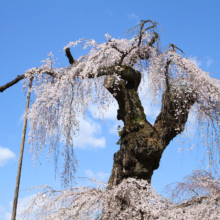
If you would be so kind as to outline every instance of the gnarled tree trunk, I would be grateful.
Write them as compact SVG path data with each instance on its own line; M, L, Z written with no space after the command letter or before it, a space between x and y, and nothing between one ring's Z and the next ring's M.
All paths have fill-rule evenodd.
M188 118L189 110L196 101L196 97L192 93L190 94L182 90L181 95L182 101L177 104L176 100L180 91L171 90L168 80L166 83L167 87L162 96L162 105L161 110L155 121L154 125L152 125L147 121L146 116L137 91L139 85L141 81L141 73L130 67L125 66L121 66L121 71L117 74L121 76L121 81L111 75L107 76L104 82L104 85L117 101L119 106L117 117L118 120L122 120L124 122L124 126L120 134L120 150L114 154L114 159L112 171L108 183L109 184L108 188L119 185L123 180L130 177L134 178L147 180L150 184L154 170L158 169L163 151L175 136L183 131ZM126 209L129 203L129 199L126 195L126 199L117 198L121 211ZM104 214L108 214L108 210L103 210L101 220L105 220ZM182 113L177 116L177 112L181 112ZM142 219L144 219L143 214L141 212Z
M111 186L115 186L121 183L123 179L130 177L147 180L150 184L153 173L159 166L160 160L163 152L172 139L179 133L183 132L188 116L189 110L196 100L197 99L190 94L184 93L186 95L178 106L175 101L176 95L174 91L170 91L169 87L167 88L162 97L162 106L161 111L157 117L153 126L147 121L146 116L137 91L139 85L141 81L141 73L130 67L123 66L119 75L127 77L125 82L124 77L119 81L115 76L107 76L104 82L104 85L111 94L117 93L114 97L117 101L119 106L117 117L118 120L122 120L124 123L123 129L120 133L120 150L114 154L114 160L112 172L108 182ZM182 113L177 118L175 115L181 108ZM112 90L115 88L120 90Z

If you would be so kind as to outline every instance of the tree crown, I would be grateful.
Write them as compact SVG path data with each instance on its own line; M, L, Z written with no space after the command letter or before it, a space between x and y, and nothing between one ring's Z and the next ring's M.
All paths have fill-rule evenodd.
M187 57L180 55L184 52L171 43L163 53L159 46L159 33L157 29L158 23L150 20L142 21L132 31L139 29L130 39L116 39L106 34L106 43L98 44L95 40L79 39L78 41L70 42L64 49L71 65L66 67L55 68L52 54L46 59L41 67L27 70L24 76L24 87L26 87L30 78L34 78L32 90L35 94L35 98L28 115L31 123L31 129L29 135L29 142L31 145L31 151L35 152L34 157L37 158L39 152L44 146L48 146L48 156L52 151L56 156L57 150L57 145L63 143L64 150L62 154L65 156L64 176L72 176L72 171L75 172L77 164L73 150L73 137L79 129L79 113L85 115L90 103L96 104L100 111L100 115L104 117L105 112L113 101L113 97L108 92L103 85L105 78L110 75L122 80L128 85L132 82L136 82L136 89L144 89L155 98L160 98L165 91L169 91L170 94L175 94L175 101L177 108L175 116L177 121L181 115L185 114L182 108L183 102L189 102L188 96L197 101L190 111L194 113L197 117L201 132L205 132L207 136L207 146L212 140L211 150L208 151L210 158L213 158L215 151L219 149L219 125L220 81L210 77L208 73L202 70ZM75 60L70 53L70 47L75 47L81 43L83 49L91 48L89 53ZM125 68L131 68L137 70L133 72L125 71ZM177 133L181 132L181 128L176 127ZM210 140L209 131L214 131ZM205 126L209 127L207 133L203 128ZM158 46L153 46L156 41ZM189 111L186 106L185 112ZM117 90L117 85L113 89ZM146 27L147 23L151 25ZM177 54L179 50L181 54Z

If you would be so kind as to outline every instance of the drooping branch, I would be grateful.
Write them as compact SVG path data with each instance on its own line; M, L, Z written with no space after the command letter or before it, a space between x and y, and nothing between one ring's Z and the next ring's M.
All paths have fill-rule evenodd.
M154 24L151 26L147 28L143 31L143 28L145 23L141 23L140 26L140 31L139 35L138 44L137 46L140 46L142 39L142 37L145 31L152 28L156 27L156 25Z
M166 50L167 52L170 48L171 46L172 48L172 50L176 52L176 48L177 49L182 52L182 53L186 58L185 52L184 54L183 50L180 49L180 48L173 44L169 44Z

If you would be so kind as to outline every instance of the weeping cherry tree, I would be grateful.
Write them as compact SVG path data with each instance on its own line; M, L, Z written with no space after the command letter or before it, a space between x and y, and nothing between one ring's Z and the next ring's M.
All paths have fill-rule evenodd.
M104 118L106 111L115 99L118 105L117 120L122 120L124 124L123 128L119 131L119 138L120 150L114 154L113 168L106 188L99 187L95 189L85 188L72 188L59 192L47 186L43 187L43 193L34 198L29 209L33 211L33 204L39 199L35 219L81 219L85 218L98 219L169 219L173 219L180 214L186 219L200 213L203 217L207 215L207 206L201 207L194 210L181 207L171 208L174 204L162 198L151 188L150 184L154 170L158 169L163 152L172 140L183 132L189 117L189 113L194 115L197 120L201 139L206 146L210 166L218 164L220 145L219 141L220 109L220 81L209 76L211 75L201 69L185 55L183 51L174 44L169 44L166 50L161 49L158 28L159 24L151 20L142 21L128 32L132 35L129 39L116 39L107 34L105 43L99 44L94 40L80 39L70 43L63 48L70 63L67 67L56 67L51 52L41 67L30 69L10 82L0 88L1 92L23 79L24 88L27 88L29 80L33 78L32 93L35 97L28 114L30 125L29 142L35 161L38 157L39 153L45 146L48 150L48 156L54 153L56 159L59 152L59 146L62 145L61 153L64 158L64 168L62 174L63 182L66 186L74 177L77 165L77 159L75 158L73 138L80 128L79 113L85 116L90 104L95 104L99 110L100 116ZM150 123L146 117L139 95L140 90L145 91L145 98L151 97L160 107L160 111L154 123ZM75 60L69 50L79 45L91 51ZM209 208L210 213L215 213L215 206L212 202Z

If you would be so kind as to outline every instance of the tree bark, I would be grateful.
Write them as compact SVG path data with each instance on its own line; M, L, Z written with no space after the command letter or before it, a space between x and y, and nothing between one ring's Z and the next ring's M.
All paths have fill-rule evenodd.
M185 97L181 100L183 101L177 105L175 101L177 97L176 96L175 91L170 92L170 88L167 88L162 97L162 106L161 111L157 117L153 126L147 121L143 106L142 105L137 90L141 80L141 76L139 72L129 67L123 66L122 68L121 75L128 75L128 71L134 76L132 80L126 79L119 80L115 77L110 75L105 79L104 84L105 88L112 94L116 93L114 97L117 101L119 106L117 117L118 120L122 120L124 122L124 126L120 134L120 150L114 154L114 159L112 171L108 183L109 183L109 187L118 185L125 179L129 177L146 180L150 183L154 171L158 168L162 154L166 147L175 136L183 131L188 117L189 110L196 101L196 97L191 94L183 93ZM177 117L176 114L177 109L182 109L182 114Z

